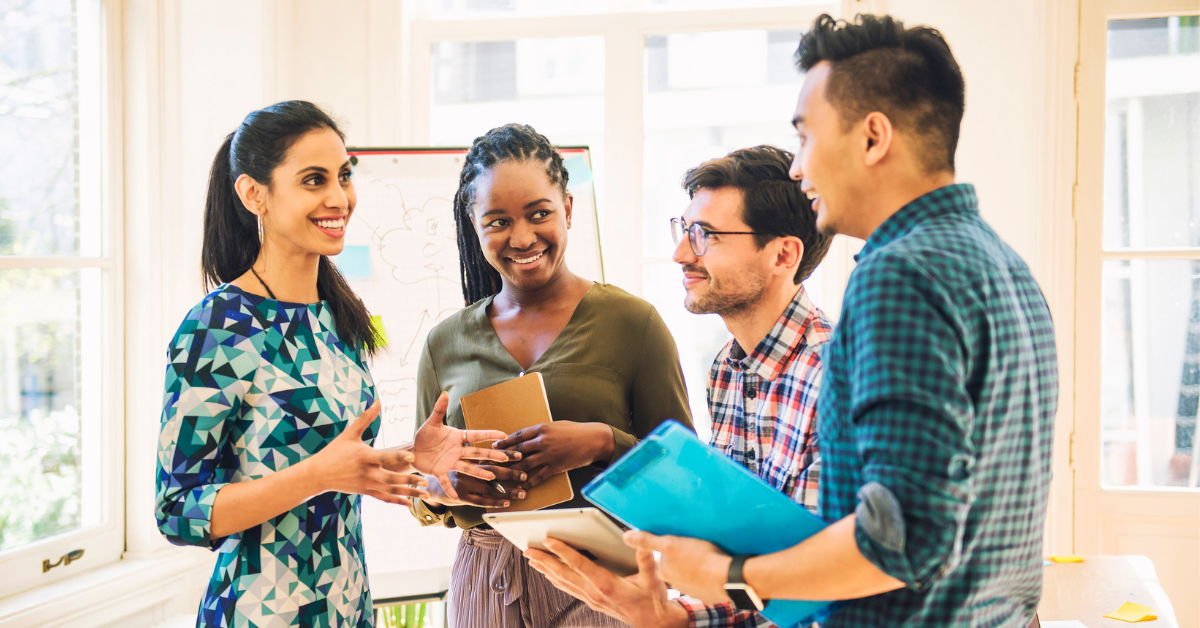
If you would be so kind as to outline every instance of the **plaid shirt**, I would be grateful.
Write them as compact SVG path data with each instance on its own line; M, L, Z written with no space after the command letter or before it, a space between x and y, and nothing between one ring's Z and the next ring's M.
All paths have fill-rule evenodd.
M732 338L714 360L707 389L709 409L713 420L711 444L782 492L816 512L820 471L815 417L822 367L821 350L831 336L832 327L822 312L811 303L804 289L800 288L773 328L749 356ZM707 606L698 600L684 596L676 599L688 611L690 627L716 628L774 626L753 612L738 612L729 604Z
M917 198L883 223L867 240L847 288L839 324L826 356L827 370L819 406L822 454L821 515L830 522L857 512L855 538L865 558L907 586L896 591L851 601L822 623L823 628L895 626L1028 626L1041 596L1043 528L1051 476L1052 432L1058 393L1055 336L1048 305L1027 266L980 217L972 185L951 185Z

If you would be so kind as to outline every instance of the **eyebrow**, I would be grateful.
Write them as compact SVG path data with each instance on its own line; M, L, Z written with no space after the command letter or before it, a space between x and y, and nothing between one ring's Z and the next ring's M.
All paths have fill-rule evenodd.
M314 172L318 173L327 174L329 171L325 168L321 166L309 166L298 171L297 174L300 175L310 172ZM339 168L340 171L351 167L351 162L347 159Z
M527 211L545 202L551 202L551 200L547 198L542 198L526 204L523 209ZM489 210L481 214L481 218L493 214L502 214L507 212L507 210L498 208Z

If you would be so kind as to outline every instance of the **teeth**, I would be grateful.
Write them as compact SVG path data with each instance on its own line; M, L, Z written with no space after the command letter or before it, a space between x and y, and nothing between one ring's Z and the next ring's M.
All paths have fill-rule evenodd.
M514 262L518 264L526 264L531 263L539 259L545 253L543 252L529 258L519 259L521 258L509 258Z
M314 221L315 224L323 228L334 230L338 230L344 228L345 224L345 218L339 218L337 219L327 219Z

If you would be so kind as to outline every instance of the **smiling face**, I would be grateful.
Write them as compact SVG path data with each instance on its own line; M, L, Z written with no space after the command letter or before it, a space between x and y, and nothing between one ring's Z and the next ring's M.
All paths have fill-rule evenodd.
M504 161L479 175L474 182L472 221L486 259L500 274L505 284L522 290L535 290L544 286L566 270L565 255L573 201L571 194L564 195L558 184L552 182L546 170L546 164L538 161Z
M708 247L703 257L696 257L687 238L683 238L675 250L673 260L681 266L684 274L683 285L687 292L684 304L689 311L698 314L715 313L725 317L738 315L754 307L761 300L770 276L770 246L759 249L753 235L712 235L708 237ZM697 191L682 217L687 225L698 224L708 231L752 232L743 217L742 192L731 186L715 189L702 188Z
M283 162L272 171L272 181L269 187L258 184L254 190L247 189L242 199L249 200L247 207L253 210L257 208L262 220L266 252L275 247L287 254L313 254L329 256L342 252L347 224L356 204L356 195L351 179L351 166L342 140L333 130L318 129L301 136L289 149ZM239 181L239 194L244 185Z
M813 199L812 208L817 214L816 226L823 234L853 233L855 201L862 193L859 182L866 173L862 161L853 158L860 152L854 143L861 135L844 128L841 117L825 96L831 65L823 61L807 72L799 98L793 122L799 137L799 145L790 173L793 179L802 181L801 189Z

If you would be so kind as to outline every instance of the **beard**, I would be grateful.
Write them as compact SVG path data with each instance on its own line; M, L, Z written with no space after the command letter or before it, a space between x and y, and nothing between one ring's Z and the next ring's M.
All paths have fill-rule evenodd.
M702 269L695 267L686 267L686 272L704 272L707 278L707 289L697 294L688 291L684 304L686 309L695 314L706 314L713 313L725 317L736 317L760 303L767 282L764 277L747 271L736 277L732 277L725 281L714 278Z

